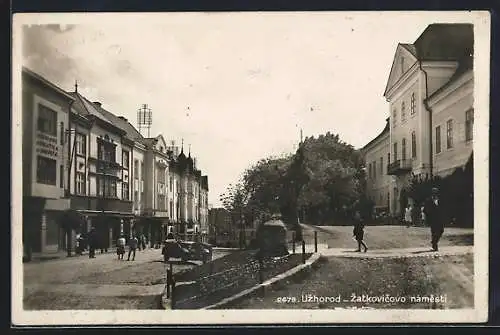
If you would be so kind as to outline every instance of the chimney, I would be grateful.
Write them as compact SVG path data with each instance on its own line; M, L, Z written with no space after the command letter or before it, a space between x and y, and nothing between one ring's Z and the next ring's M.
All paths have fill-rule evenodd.
M101 102L96 101L94 102L92 103L99 108L102 106Z
M126 122L128 122L128 120L123 116L118 116L118 118Z

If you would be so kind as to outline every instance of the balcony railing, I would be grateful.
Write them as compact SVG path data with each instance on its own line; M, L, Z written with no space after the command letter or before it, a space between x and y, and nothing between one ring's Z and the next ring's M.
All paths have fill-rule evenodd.
M71 201L71 209L79 210L102 211L109 212L132 213L132 202L124 200L111 198L104 198L84 196L77 196L73 195L70 197Z
M412 169L412 161L408 159L403 159L405 160L397 160L389 164L387 168L387 174L390 175L397 175L404 174L411 171Z

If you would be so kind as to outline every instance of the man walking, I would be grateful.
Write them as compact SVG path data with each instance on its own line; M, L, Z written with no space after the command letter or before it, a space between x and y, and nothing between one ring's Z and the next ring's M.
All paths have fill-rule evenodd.
M95 250L97 242L97 239L95 227L92 227L91 231L90 231L88 236L89 250L89 258L95 258Z
M442 209L438 193L439 193L438 188L432 188L432 194L430 198L426 201L424 208L424 212L426 221L431 229L431 243L433 251L438 251L438 244L441 237L444 231L444 222L442 214Z
M129 241L129 246L128 259L126 260L130 261L130 257L132 253L133 256L132 261L136 260L135 259L136 251L138 244L138 240L136 236L134 235Z

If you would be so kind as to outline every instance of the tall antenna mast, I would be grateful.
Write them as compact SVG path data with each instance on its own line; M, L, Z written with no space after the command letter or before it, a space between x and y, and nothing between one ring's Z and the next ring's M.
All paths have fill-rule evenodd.
M147 130L147 136L149 139L150 135L150 131L152 123L152 112L151 108L149 108L147 104L142 104L141 108L137 111L138 125L139 131L142 135L142 130Z

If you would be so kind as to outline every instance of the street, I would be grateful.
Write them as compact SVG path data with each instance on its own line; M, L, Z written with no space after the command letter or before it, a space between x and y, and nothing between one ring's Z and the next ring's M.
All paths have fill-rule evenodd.
M25 309L30 310L94 309L148 309L157 308L159 296L163 290L166 278L166 265L162 260L161 249L147 249L143 251L137 251L135 261L127 261L127 253L124 260L118 260L116 254L112 252L104 254L96 253L96 258L90 259L85 255L78 257L66 258L36 263L24 263L24 294L23 301ZM173 261L173 267L174 273L195 266L195 263L184 263ZM227 251L214 250L213 259L226 255Z
M439 252L430 252L429 237L429 227L373 226L366 227L366 241L369 249L367 253L355 253L356 242L351 239L353 227L313 227L304 225L304 232L307 236L315 228L322 232L318 234L319 243L328 243L330 249L322 250L324 260L317 269L305 278L299 281L287 283L286 288L274 290L261 297L252 297L230 308L245 309L291 308L295 309L340 308L407 308L411 309L448 308L472 308L474 304L474 272L472 248L472 229L447 228L441 240Z

